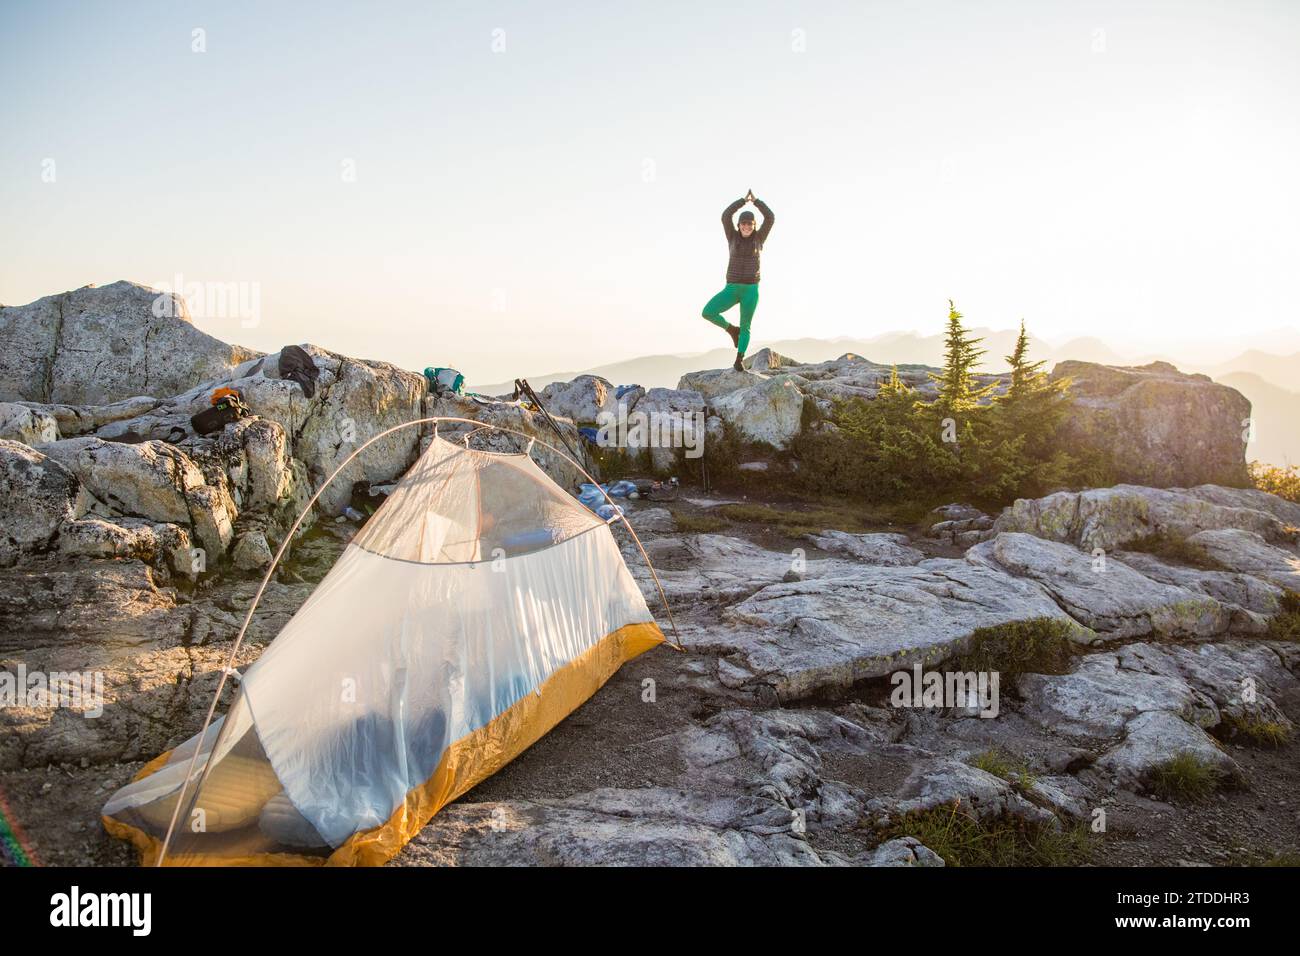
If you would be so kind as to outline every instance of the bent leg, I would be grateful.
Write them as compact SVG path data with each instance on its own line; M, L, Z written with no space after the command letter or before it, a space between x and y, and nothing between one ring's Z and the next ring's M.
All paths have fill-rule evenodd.
M702 310L702 317L711 323L721 328L730 329L729 324L721 313L735 305L739 300L738 292L734 284L729 284L711 298Z
M740 307L740 322L737 346L740 356L744 356L749 346L751 321L758 303L758 283L740 286L742 290L739 297Z

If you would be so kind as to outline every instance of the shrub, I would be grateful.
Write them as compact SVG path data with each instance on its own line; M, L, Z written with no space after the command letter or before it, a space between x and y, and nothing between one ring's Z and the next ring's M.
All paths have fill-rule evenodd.
M1279 467L1256 461L1249 464L1249 474L1252 482L1256 488L1300 504L1300 466L1294 465Z

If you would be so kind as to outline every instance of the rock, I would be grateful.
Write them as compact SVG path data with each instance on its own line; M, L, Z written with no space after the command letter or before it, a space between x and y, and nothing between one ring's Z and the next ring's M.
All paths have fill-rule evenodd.
M1236 528L1222 528L1199 532L1188 539L1189 545L1202 549L1211 559L1232 570L1249 574L1284 589L1300 593L1300 556L1295 547L1283 547L1271 545L1258 533Z
M785 449L799 432L802 420L803 396L789 376L776 376L742 389L729 392L709 399L709 407L725 421L734 426L742 437L752 442L764 443L778 449Z
M1071 546L1020 533L1001 533L991 540L972 547L965 558L971 562L995 567L1016 577L1036 581L1043 585L1071 617L1107 638L1131 638L1152 634L1165 637L1206 639L1228 631L1233 612L1206 594L1151 580L1116 559L1106 559L1104 564Z
M193 528L194 535L212 559L223 554L233 535L234 506L222 489L209 487L199 467L177 447L155 441L134 444L109 443L90 436L65 440L41 446L40 451L75 475L88 492L118 515L136 517Z
M1150 554L1120 551L1113 557L1152 580L1205 594L1234 611L1232 630L1259 633L1267 629L1266 618L1278 612L1283 592L1281 588L1248 574L1216 570L1207 570L1171 565Z
M1300 528L1300 503L1294 502L1256 488L1224 487L1210 484L1183 490L1184 494L1227 507L1243 508L1268 513L1279 519L1285 526Z
M856 861L859 865L875 867L897 867L901 866L938 867L945 866L945 861L937 854L912 837L904 837L887 841Z
M619 403L614 386L607 380L599 376L584 374L568 382L556 382L545 387L540 396L551 415L561 415L575 422L596 423L602 414L617 415ZM641 391L624 397L623 403L629 411L635 404L635 399L640 397Z
M1049 826L1059 826L1055 817L1049 812L1034 805L1019 795L1007 781L956 759L918 755L911 772L900 788L886 801L877 800L867 803L868 813L887 808L891 813L905 814L958 805L962 811L983 820L1011 815Z
M639 416L643 416L650 432L642 441L639 433L629 430L628 449L634 451L644 447L649 447L653 469L661 473L671 471L677 463L677 448L700 450L704 441L705 407L703 397L697 392L663 388L651 388L638 399L633 410Z
M1020 499L1004 510L994 523L993 532L1025 532L1045 539L1067 542L1089 552L1099 547L1108 551L1153 535L1185 539L1201 531L1228 528L1255 531L1270 541L1288 541L1291 537L1284 522L1268 511L1214 503L1203 496L1194 496L1183 492L1119 484L1112 488L1093 489L1080 492L1060 492L1038 499Z
M692 391L700 394L705 402L711 406L714 400L724 395L754 386L762 377L748 372L738 372L731 368L690 372L680 378L677 388L680 391Z
M708 866L801 866L825 864L807 843L788 832L790 814L769 802L747 797L716 797L660 788L632 790L600 789L562 799L530 800L477 804L460 802L443 809L396 858L395 865Z
M1167 363L1157 362L1141 367L1106 366L1087 362L1063 361L1052 370L1051 379L1070 378L1072 405L1062 433L1066 450L1080 458L1106 461L1119 481L1162 487L1204 484L1247 485L1244 436L1251 410L1250 403L1235 389L1213 382L1208 376L1183 374Z
M36 648L73 644L100 645L101 653L115 654L122 648L169 640L179 641L189 625L187 609L179 608L172 590L159 586L156 572L143 562L132 560L81 560L74 564L31 562L0 571L0 650L26 652Z
M1167 711L1151 711L1139 715L1128 723L1124 740L1101 757L1096 765L1100 771L1116 776L1122 785L1141 786L1149 783L1153 771L1177 755L1189 754L1208 764L1225 777L1241 780L1244 776L1239 766L1204 731Z
M931 559L909 567L881 567L853 564L847 572L839 571L801 582L769 585L723 612L724 625L687 640L701 649L732 656L733 661L758 676L755 682L772 685L781 701L796 700L824 690L843 691L860 679L883 676L917 662L934 663L957 651L977 628L1044 617L1070 621L1040 585L957 559Z
M105 405L73 405L27 402L18 403L40 415L47 415L55 420L57 431L49 441L88 434L115 422L142 417L163 404L162 400L147 396L135 396ZM143 435L142 437L167 437L163 434L156 436Z
M78 481L69 471L37 450L18 442L0 439L0 510L4 515L3 528L0 532L0 566L12 565L20 556L44 550L52 543L61 525L84 509Z
M764 348L746 358L742 364L745 368L758 372L762 372L800 365L798 361L778 353L769 348Z
M30 445L57 440L59 436L58 424L53 416L21 404L0 401L0 438L21 442Z
M219 375L258 353L223 343L193 327L184 298L121 280L105 287L87 286L77 290L49 296L23 306L0 307L0 399L72 404L101 404L145 393L171 395L184 391L196 383Z
M248 571L259 570L270 564L273 559L273 554L264 534L260 532L254 531L240 536L236 542L232 552L232 560L237 568Z
M849 555L868 564L888 566L915 565L925 558L922 552L910 546L910 540L906 535L889 533L858 534L830 530L805 536L821 550Z

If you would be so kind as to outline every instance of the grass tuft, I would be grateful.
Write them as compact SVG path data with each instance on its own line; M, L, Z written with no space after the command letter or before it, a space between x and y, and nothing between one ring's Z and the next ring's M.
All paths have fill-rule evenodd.
M1001 778L1021 790L1028 790L1032 788L1037 778L1029 769L1027 762L1021 757L993 747L977 755L969 762L971 766Z
M716 515L706 514L674 513L673 517L674 525L679 532L686 533L711 533L719 531L730 526L730 522Z
M1270 619L1267 638L1272 640L1300 642L1300 594L1289 590L1283 593L1278 612Z
M1232 713L1226 713L1222 724L1226 738L1234 740L1242 739L1248 743L1263 747L1280 748L1290 741L1292 732L1290 727L1277 721L1269 721L1257 716Z
M977 629L973 634L964 652L946 664L948 670L998 672L1003 687L1008 686L1023 673L1064 674L1071 669L1075 652L1070 636L1078 628L1073 622L1051 618L1038 618Z
M1195 802L1203 801L1219 786L1222 776L1221 772L1205 760L1190 752L1184 751L1152 770L1150 782L1151 789L1164 800L1180 800Z
M975 866L1075 866L1088 863L1095 848L1095 837L1084 824L1058 829L1048 824L1035 822L1008 815L981 821L955 803L906 815L885 829L884 839L912 836L942 857L948 866L962 867Z
M1147 553L1163 559L1205 570L1228 570L1223 564L1212 557L1201 546L1191 543L1186 537L1165 533L1155 533L1124 543L1124 550Z

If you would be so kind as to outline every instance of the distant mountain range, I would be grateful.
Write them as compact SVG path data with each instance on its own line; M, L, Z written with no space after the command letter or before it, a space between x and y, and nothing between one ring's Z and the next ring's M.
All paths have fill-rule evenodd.
M1257 440L1248 450L1248 457L1276 464L1300 463L1300 391L1300 350L1283 354L1252 347L1230 360L1214 363L1209 349L1165 353L1125 354L1100 339L1081 336L1056 347L1031 335L1031 357L1047 361L1047 368L1066 358L1112 365L1141 365L1158 360L1168 361L1185 371L1200 372L1237 389L1253 403ZM800 338L754 343L751 353L765 346L804 363L828 360L850 352L879 363L941 366L943 353L943 336L892 332L869 338ZM589 368L528 376L529 383L538 390L553 382L570 380L581 374L596 374L615 384L637 384L647 387L674 387L686 372L730 366L735 353L728 348L703 352L646 356ZM982 370L1001 371L1018 335L1013 330L974 329L986 350ZM1300 333L1280 329L1263 339L1268 344L1293 349L1300 345ZM475 391L492 396L512 392L512 382L469 386Z

